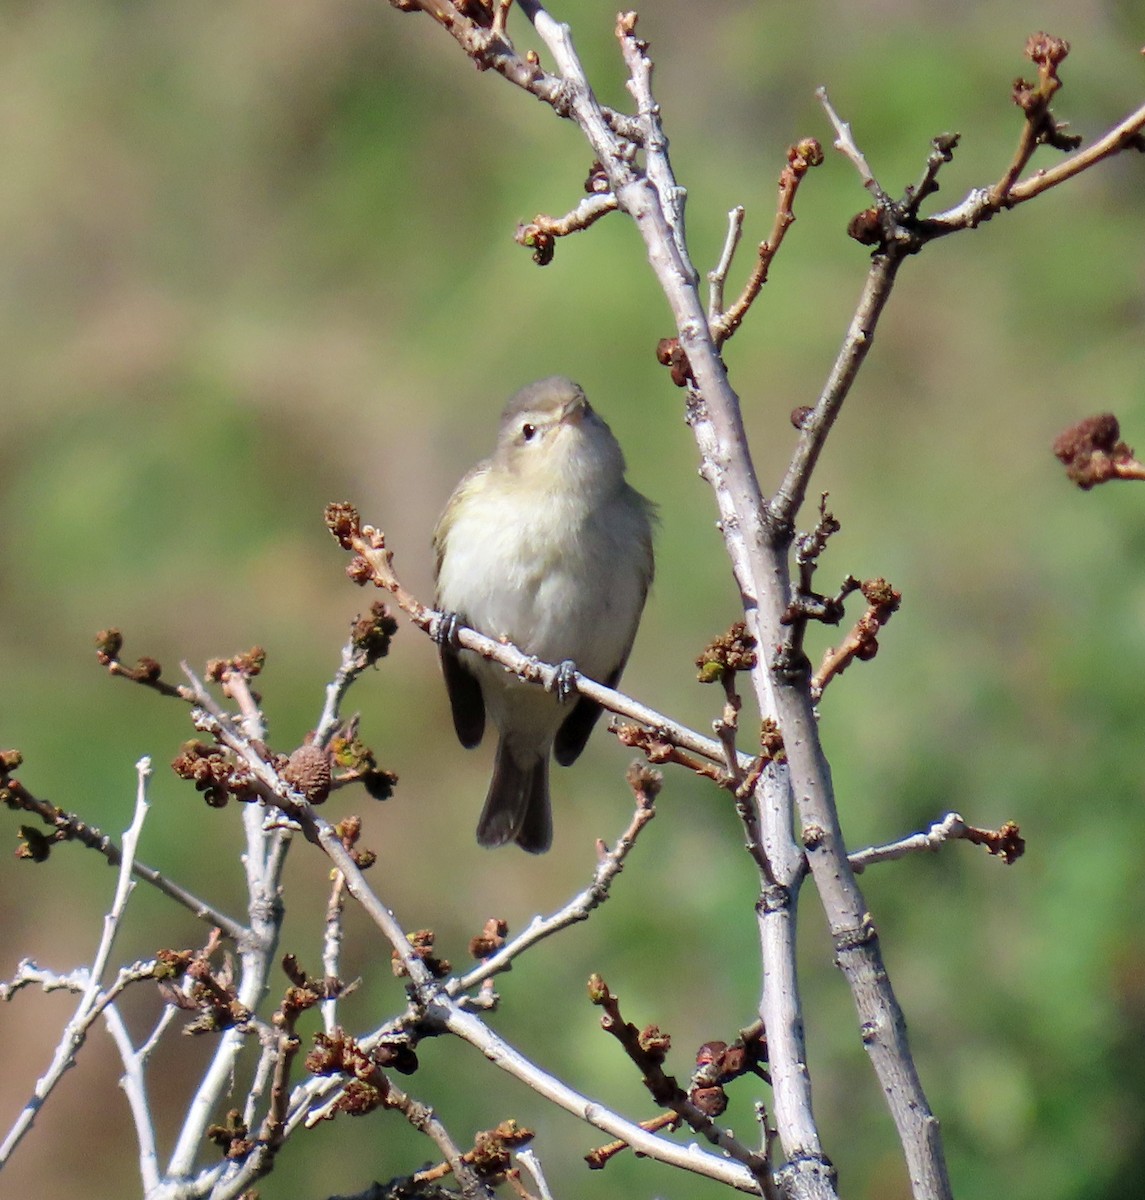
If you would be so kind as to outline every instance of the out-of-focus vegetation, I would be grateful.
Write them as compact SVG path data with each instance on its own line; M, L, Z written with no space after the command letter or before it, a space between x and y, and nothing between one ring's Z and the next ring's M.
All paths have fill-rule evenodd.
M453 482L489 445L501 400L524 381L559 370L580 379L626 446L633 482L661 503L658 582L625 681L632 692L702 727L718 699L693 683L692 656L737 615L737 600L677 393L652 355L669 325L634 232L619 216L562 245L543 271L510 239L517 220L572 207L590 162L577 132L498 79L477 75L439 28L375 0L242 0L238 3L18 0L0 11L0 335L4 350L0 488L1 742L25 751L24 784L113 832L128 823L136 757L159 763L142 858L239 910L237 811L211 812L163 767L189 732L184 710L100 674L90 645L97 628L121 625L131 654L154 654L167 670L262 643L270 653L262 683L275 745L288 751L314 722L350 618L364 606L320 520L325 501L349 497L389 533L406 583L430 598L429 530ZM1126 484L1084 495L1069 487L1048 449L1058 429L1093 410L1116 410L1128 442L1145 443L1145 158L1131 154L909 263L816 478L844 526L822 564L822 578L886 575L905 596L877 657L831 686L821 711L849 842L889 840L955 809L980 825L1019 820L1029 852L1010 870L963 844L862 877L962 1200L1129 1200L1145 1169L1145 809L1141 787L1145 624L1145 492ZM1142 100L1145 14L1131 3L815 2L796 6L650 0L641 11L700 269L717 259L730 206L747 205L747 247L769 229L784 147L805 134L831 140L812 93L823 82L891 193L917 178L931 136L953 127L964 137L937 199L951 203L1005 169L1020 127L1008 94L1027 34L1041 27L1073 41L1057 112L1089 140ZM656 1021L674 1036L673 1069L686 1076L695 1046L750 1021L758 985L752 875L727 798L671 772L654 821L604 909L590 922L528 956L504 981L500 1031L578 1086L640 1117L652 1113L638 1080L578 997L591 970L601 971L635 1022ZM557 844L547 859L478 851L471 836L489 760L455 745L431 644L411 629L354 695L364 735L402 782L386 804L341 794L331 803L365 812L376 885L408 927L432 926L455 962L488 914L519 928L588 880L595 836L614 838L628 818L623 754L602 730L575 770L556 772ZM757 308L727 350L765 485L776 480L793 442L788 411L815 398L860 288L866 254L843 231L866 198L850 165L832 153L800 191L798 216ZM883 1200L909 1194L895 1142L809 889L802 915L808 1036L818 1112L847 1196ZM595 1137L456 1045L426 1044L410 1091L434 1105L459 1141L509 1115L531 1126L561 1200L620 1195L711 1196L714 1188L623 1156L598 1176L579 1165ZM137 1186L134 1147L107 1040L98 1033L6 1173L13 1195L130 1195ZM91 854L65 847L41 867L3 860L3 977L24 954L63 970L91 956L114 878ZM431 1151L394 1115L334 1123L287 1147L263 1197L323 1196L414 1169ZM23 995L2 1014L5 1130L48 1058L70 1002ZM342 1014L359 1029L401 1003L385 946L351 913L345 970L366 980ZM327 866L303 845L291 865L284 947L316 970ZM608 5L572 0L553 9L569 20L606 102L626 104ZM124 959L204 938L191 918L140 888L120 949ZM173 1035L158 1068L168 1135L207 1047ZM750 1137L752 1089L741 1081L727 1119ZM155 1009L143 992L129 1008L139 1031Z

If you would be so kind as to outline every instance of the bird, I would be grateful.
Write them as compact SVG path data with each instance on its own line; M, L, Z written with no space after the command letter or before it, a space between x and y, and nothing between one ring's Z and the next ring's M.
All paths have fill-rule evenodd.
M439 653L456 733L464 748L476 747L483 739L487 715L498 733L493 774L477 827L477 843L490 848L513 842L529 853L545 853L553 842L548 759L568 766L580 756L602 709L584 696L571 697L573 670L615 688L627 663L654 574L653 537L654 505L626 482L624 454L607 424L592 407L580 385L561 375L525 385L509 399L501 414L495 451L460 479L434 530L436 608L448 615ZM561 665L555 692L525 682L501 666L457 645L455 633L458 623L513 644L535 659Z

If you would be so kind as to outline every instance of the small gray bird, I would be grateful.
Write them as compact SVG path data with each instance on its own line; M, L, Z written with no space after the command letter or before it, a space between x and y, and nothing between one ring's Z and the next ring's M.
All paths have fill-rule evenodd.
M592 409L579 385L559 375L528 385L511 398L502 413L495 453L472 469L457 485L435 529L437 607L489 636L510 641L527 654L615 687L627 661L653 575L652 504L626 483L624 455L606 423ZM492 779L477 829L477 841L488 848L513 841L532 854L546 851L553 840L547 766L551 750L561 765L569 765L581 754L601 709L583 696L571 703L444 639L441 660L457 736L467 749L481 742L487 712L499 734Z

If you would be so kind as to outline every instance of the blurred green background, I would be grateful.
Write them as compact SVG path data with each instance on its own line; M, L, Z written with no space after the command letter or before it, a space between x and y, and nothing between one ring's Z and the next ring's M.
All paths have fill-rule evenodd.
M116 834L128 824L138 756L158 764L141 857L241 914L238 811L209 812L165 767L190 732L185 710L101 674L91 637L111 623L126 630L125 658L153 654L167 670L262 643L270 653L262 684L275 747L290 750L314 723L350 620L366 603L321 522L325 502L348 497L389 534L405 582L430 598L430 529L456 478L490 447L499 405L522 382L557 371L578 377L627 448L632 481L661 504L657 583L625 681L631 692L700 727L716 714L717 696L693 683L693 655L736 616L736 596L677 393L652 355L669 324L634 231L619 216L560 246L543 271L511 239L517 221L574 205L590 160L577 131L497 78L477 74L438 27L377 0L258 0L190 5L165 0L12 0L0 9L0 335L5 361L0 424L0 651L5 666L0 741L23 750L25 785ZM1145 493L1116 485L1085 496L1068 486L1048 447L1061 427L1095 410L1117 411L1129 442L1145 443L1145 158L1128 155L909 263L815 480L842 521L819 578L886 575L905 595L875 662L853 669L827 693L822 724L851 845L890 840L956 809L977 824L1020 821L1029 852L1010 870L965 844L862 876L961 1200L1129 1200L1145 1169L1145 961L1141 742L1145 617ZM769 230L785 146L805 134L831 139L812 92L824 82L888 191L917 179L931 136L951 128L964 134L937 201L951 203L1002 174L1020 127L1009 93L1027 34L1041 27L1074 42L1056 112L1089 141L1143 100L1141 3L830 0L798 4L648 0L640 11L701 271L717 260L730 206L747 206L746 247ZM497 1029L570 1082L639 1119L654 1110L582 995L588 973L600 970L637 1024L655 1021L674 1036L673 1070L686 1077L696 1045L751 1021L759 983L752 874L726 797L670 771L658 813L607 905L589 922L531 953L503 982ZM352 693L365 736L402 783L385 805L342 793L330 812L363 811L375 885L409 928L431 926L455 963L487 915L520 927L588 882L595 837L615 838L628 819L624 753L601 731L575 770L554 774L558 838L547 859L478 851L472 834L491 755L455 744L431 644L406 627L388 660ZM766 488L775 485L794 441L788 411L816 398L860 289L866 254L843 231L866 197L850 164L832 153L799 193L797 217L763 297L727 351ZM808 1041L818 1117L846 1197L889 1200L909 1194L897 1147L809 886L801 926ZM600 1139L458 1046L432 1043L409 1086L462 1140L510 1115L533 1128L558 1197L714 1197L714 1186L623 1155L600 1175L579 1161ZM139 1190L134 1144L107 1036L99 1029L6 1172L4 1194L125 1196ZM91 958L115 878L92 854L64 847L42 868L3 858L0 978L26 954L63 971ZM432 1149L392 1115L335 1123L290 1143L259 1192L266 1198L321 1197L416 1169ZM7 1129L48 1059L73 1002L25 993L0 1013L4 1067L0 1128ZM351 911L344 972L366 981L341 1014L357 1030L402 1005L385 946ZM327 869L301 844L289 868L284 946L317 971ZM561 2L603 100L626 105L608 4ZM140 888L117 952L123 960L203 940L192 919ZM155 1063L166 1140L209 1046L170 1033ZM757 1088L741 1081L725 1120L750 1139ZM157 1003L142 989L126 1007L140 1037Z

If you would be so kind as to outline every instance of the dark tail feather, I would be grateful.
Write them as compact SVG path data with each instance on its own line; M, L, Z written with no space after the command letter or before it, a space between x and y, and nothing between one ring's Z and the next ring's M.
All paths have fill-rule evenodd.
M526 851L537 854L547 851L553 841L548 783L548 755L536 756L531 764L522 768L507 749L503 740L498 741L491 785L477 827L477 842L484 847L497 847L513 840Z

